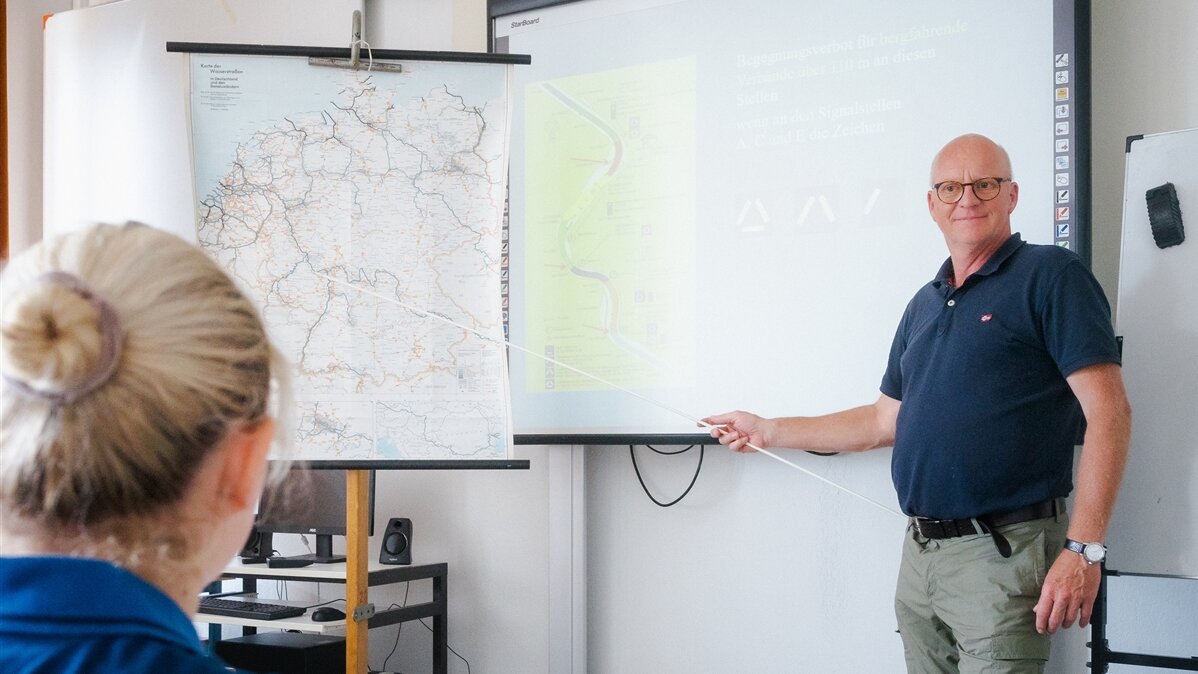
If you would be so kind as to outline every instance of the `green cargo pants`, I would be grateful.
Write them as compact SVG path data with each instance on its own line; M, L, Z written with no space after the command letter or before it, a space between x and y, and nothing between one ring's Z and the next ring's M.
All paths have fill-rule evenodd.
M1048 569L1061 551L1068 526L1068 515L1063 515L1009 525L997 529L1011 544L1012 557L1002 558L988 533L936 540L925 539L909 525L905 538L895 602L897 618L909 674L1040 674L1049 656L1049 636L1036 633L1034 610Z

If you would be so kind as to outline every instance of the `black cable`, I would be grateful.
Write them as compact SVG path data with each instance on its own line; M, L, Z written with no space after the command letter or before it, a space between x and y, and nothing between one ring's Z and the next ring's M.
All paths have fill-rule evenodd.
M402 623L399 623L395 640L392 647L385 659L383 665L384 669L380 670L369 670L372 672L378 671L382 672L389 671L385 669L390 659L394 654L396 652L402 631ZM395 603L392 603L387 610L394 608L403 608Z
M652 502L661 507L669 507L675 505L687 496L697 481L702 465L705 452L705 445L700 445L700 451L699 460L692 480L684 492L670 503L664 503L658 500L652 495L644 481L637 462L634 445L630 444L629 449L635 473L645 493ZM664 455L678 455L689 451L695 446L692 444L684 449L673 452L666 452L647 445L652 451Z
M673 455L685 453L694 447L694 444L688 446L680 450L672 452L663 451L656 448L651 445L646 444L645 446L656 453L663 455Z
M344 602L348 600L341 598L336 598L334 599L315 604L303 607L307 610L314 608L323 606L337 602Z
M471 674L471 666L468 660L455 651L452 647L447 645L448 650L465 663L467 668L467 674ZM417 620L431 632L435 633L432 627L425 623L423 618Z
M395 642L387 657L385 658L382 671L388 671L387 667L390 659L394 654L397 649L402 631L403 624L401 621L398 626ZM392 603L388 608L388 610L393 607L404 608L408 601L408 595L410 591L410 580L405 585L405 594L401 604Z
M388 671L387 667L390 659L394 654L398 646L402 629L403 623L399 623L395 642L391 650L385 659L383 665L383 670L378 671ZM403 608L406 607L410 590L410 580L405 586L405 594L401 604L392 603L387 609L395 607ZM467 674L471 674L471 667L470 662L447 644L447 649L464 662L467 668ZM417 621L435 634L433 628L426 624L422 618Z

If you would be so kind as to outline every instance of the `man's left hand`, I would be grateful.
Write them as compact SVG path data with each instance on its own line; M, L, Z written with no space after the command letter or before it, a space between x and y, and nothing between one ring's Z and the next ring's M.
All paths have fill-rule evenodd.
M1088 626L1101 580L1101 566L1088 564L1082 556L1065 550L1057 558L1047 574L1039 600L1033 610L1036 614L1036 627L1038 632L1052 634L1060 627L1070 628L1076 621L1081 628Z

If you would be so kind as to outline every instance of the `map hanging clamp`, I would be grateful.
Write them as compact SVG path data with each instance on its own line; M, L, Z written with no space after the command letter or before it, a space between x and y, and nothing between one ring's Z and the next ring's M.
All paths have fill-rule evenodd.
M360 10L354 10L352 16L352 28L350 48L350 59L319 57L308 57L309 65L344 68L359 70L361 66L360 55L360 49L364 44L368 53L368 59L367 72L376 69L386 72L402 72L402 65L397 63L374 62L369 44L362 39L362 14Z

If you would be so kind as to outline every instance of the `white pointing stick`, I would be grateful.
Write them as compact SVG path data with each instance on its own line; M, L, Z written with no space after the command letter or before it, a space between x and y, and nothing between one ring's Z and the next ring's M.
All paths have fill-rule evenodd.
M457 328L471 333L487 341L498 343L561 367L661 408L707 429L726 429L725 424L713 425L673 407L623 387L550 357L542 355L504 339L494 337L476 329L461 324L441 314L410 305L394 297L390 297L347 281L338 279L314 270L314 274L335 284L348 286L358 292L399 306L421 316L435 319ZM906 519L905 515L887 506L798 465L774 453L747 442L749 447L762 454L778 461L841 491L856 497L889 513Z

